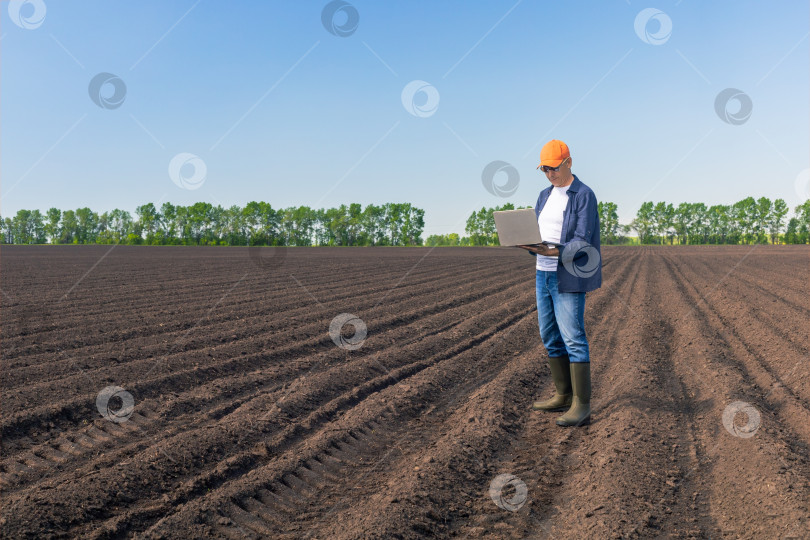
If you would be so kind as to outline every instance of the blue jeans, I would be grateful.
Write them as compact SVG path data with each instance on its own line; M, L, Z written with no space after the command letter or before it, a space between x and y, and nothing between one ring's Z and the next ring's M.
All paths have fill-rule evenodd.
M585 332L584 321L585 292L571 293L558 291L556 272L536 270L536 296L539 326L542 341L550 357L568 356L570 362L577 362L584 363L589 362L589 347Z

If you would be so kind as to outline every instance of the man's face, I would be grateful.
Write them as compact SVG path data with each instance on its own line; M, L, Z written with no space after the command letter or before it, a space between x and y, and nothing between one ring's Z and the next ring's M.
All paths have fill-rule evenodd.
M548 179L554 187L562 187L568 185L571 179L571 158L569 157L564 160L556 171L552 169L547 170L545 173Z

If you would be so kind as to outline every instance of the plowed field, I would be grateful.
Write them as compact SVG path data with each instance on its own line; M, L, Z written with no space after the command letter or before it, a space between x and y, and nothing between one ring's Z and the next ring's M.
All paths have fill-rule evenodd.
M165 538L301 538L418 537L569 538L654 537L807 538L810 534L810 338L809 251L806 246L604 248L604 286L587 296L586 321L592 352L593 423L569 430L553 424L558 413L530 412L531 401L551 396L552 386L539 336L534 296L534 259L521 251L505 248L294 248L249 258L247 249L101 246L2 247L2 430L0 531L4 537ZM330 337L330 323L343 313L352 314L368 327L365 339L349 325Z

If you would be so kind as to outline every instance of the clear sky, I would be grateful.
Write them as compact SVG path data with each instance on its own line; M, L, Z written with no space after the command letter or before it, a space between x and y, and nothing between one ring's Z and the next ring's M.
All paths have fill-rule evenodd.
M536 169L542 144L555 137L570 146L576 175L603 201L617 202L622 223L629 222L643 201L732 203L747 196L784 198L791 208L809 196L810 173L810 3L804 1L593 0L589 1L411 1L129 0L1 0L0 5L0 210L5 218L22 209L134 209L145 202L184 204L205 201L226 206L264 199L275 207L409 202L425 210L425 234L462 232L471 210L503 204L532 205L548 181ZM512 165L519 176L519 187L506 198L491 193L482 184L483 169L496 159ZM506 172L494 176L496 186L506 184Z

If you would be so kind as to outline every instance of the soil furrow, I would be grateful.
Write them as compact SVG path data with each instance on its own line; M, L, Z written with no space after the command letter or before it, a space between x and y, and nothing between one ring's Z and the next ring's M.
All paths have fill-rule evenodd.
M807 464L807 438L797 438L787 427L794 422L776 419L784 414L778 405L767 404L772 399L771 392L766 393L753 382L746 366L752 364L752 358L740 344L725 339L723 330L713 331L712 310L700 303L696 281L677 272L677 266L665 256L663 264L672 278L670 290L677 293L678 302L667 306L670 318L679 322L681 360L673 365L683 379L689 381L688 392L694 397L696 417L691 425L698 427L699 441L698 464L683 481L699 485L694 503L703 510L690 519L700 521L710 514L713 527L704 530L708 536L724 534L768 536L775 518L801 514L802 503L810 493L810 469ZM779 426L778 430L767 427L755 432L752 439L735 437L721 419L725 408L744 396ZM758 479L764 480L772 493L782 491L780 504L758 507L724 489L730 479L733 484L744 478L748 490L756 492L767 501L768 497ZM718 365L735 367L731 372L715 369ZM769 512L767 516L761 515L765 508Z
M239 392L231 391L220 397L221 387L228 381L222 377L221 365L216 367L220 376L215 383L209 383L209 390L204 387L198 391L196 385L192 385L190 400L185 398L185 394L172 399L170 407L153 399L142 401L144 407L162 407L162 429L167 430L172 424L179 424L190 429L195 425L187 418L196 416L202 419L212 415L219 417L229 410L233 410L242 403L241 395L253 396L275 390L281 383L272 381L281 381L295 379L297 375L306 373L311 378L315 373L309 364L319 366L333 363L326 359L319 361L310 357L305 359L297 369L293 369L289 362L270 373L263 370L255 373L248 378L240 377L234 384ZM460 318L450 318L452 322L417 337L410 337L407 341L397 337L391 338L401 342L403 348L420 340L425 341L439 333L448 332L460 323ZM494 312L496 319L502 308L497 302L499 294L487 298L487 303L496 305L492 308L479 309L479 318L491 316ZM58 440L34 447L34 452L38 448L57 446L64 444L63 438L71 438L71 434L63 434ZM149 392L136 386L131 388L139 396L147 396ZM371 368L381 372L384 368L374 360L371 364ZM227 398L229 402L223 407L218 405L213 412L205 413L214 409L214 405ZM444 312L436 315L442 319L455 316ZM5 462L19 460L15 452ZM432 321L428 319L423 322L432 327ZM442 336L441 340L446 342L446 336ZM7 447L3 454L9 454ZM180 388L174 387L175 393Z
M749 341L724 317L719 309L712 304L705 302L694 284L689 281L675 263L665 257L667 268L677 281L680 290L694 301L693 309L701 314L705 322L716 330L716 337L728 349L735 352L734 356L729 355L728 359L733 360L738 354L752 361L743 363L735 362L739 369L745 369L746 379L752 378L764 388L771 389L767 394L787 394L792 398L784 405L791 408L790 418L795 418L798 422L797 426L802 426L798 431L810 442L810 402L787 385L780 374L765 361L764 357L756 352ZM752 317L749 321L749 327L757 324L757 319ZM801 366L804 358L796 358L795 366ZM796 372L792 370L786 374L785 379Z
M274 395L269 399L257 400L252 401L262 401L265 405L251 403L247 406L243 407L226 417L229 421L217 423L213 432L206 432L195 438L191 438L188 434L184 435L182 441L196 440L194 449L184 448L189 443L162 441L159 445L167 457L177 453L177 451L192 452L194 465L195 468L201 465L205 460L215 458L217 452L209 452L209 448L215 448L222 445L224 441L216 442L227 434L222 432L225 427L220 425L242 424L252 428L251 432L257 436L262 433L273 432L272 427L262 426L252 426L252 416L247 409L253 410L258 409L263 410L262 419L266 417L268 409L267 405L274 405L276 409L280 409L282 415L297 415L301 412L300 407L294 404L303 399L296 394L289 394L285 392L282 396ZM409 377L433 363L440 362L443 358L455 356L474 347L481 340L487 339L499 329L509 324L512 319L525 318L530 314L531 310L513 317L508 317L505 322L501 322L485 330L483 334L462 342L460 345L456 345L451 351L430 359L403 367L386 375L373 380L368 386L375 391L379 390L375 385L380 384L376 381L383 381L386 385L395 383L406 376ZM237 458L232 458L238 465L237 470L250 469L249 463L257 464L259 460L254 451L248 455L244 454ZM106 506L122 497L115 495L110 486L106 486L94 495L111 499L102 505ZM154 477L155 468L148 463L141 462L132 465L130 469L137 467L147 477ZM331 381L334 393L335 377L327 375L323 378L323 384L314 388L330 388L326 385ZM279 421L274 414L272 419L262 420L266 423L279 427L284 425L283 420L279 425ZM250 441L255 440L255 436L249 436L242 440L236 440L231 444L250 444ZM169 470L177 468L174 464L181 458L175 455L175 459L169 459L173 464L164 463ZM347 405L351 404L354 398L352 393L345 401ZM340 385L348 389L352 388L352 383L348 382ZM116 484L117 492L121 492L121 487ZM19 502L21 495L12 498ZM204 485L211 486L211 481L206 481ZM157 455L157 451L153 448L151 453ZM293 429L293 436L299 430ZM206 444L201 442L204 440L211 441ZM310 386L317 381L309 381ZM314 397L309 397L306 401L311 401ZM288 401L292 401L292 405L287 405ZM345 371L345 368L341 367L341 371ZM345 374L341 377L345 380ZM326 417L320 421L326 421ZM228 432L233 428L227 428ZM121 504L120 499L117 504ZM496 321L500 319L496 317ZM157 481L153 478L153 482ZM89 493L86 497L90 497Z
M239 473L239 483L230 478L217 484L205 480L202 485L217 488L209 492L201 492L202 498L180 507L176 515L155 525L161 533L171 535L171 523L178 519L185 520L189 514L196 515L201 507L217 507L223 515L227 514L227 501L250 497L257 491L263 489L280 489L278 484L285 475L295 475L304 461L323 459L324 452L336 452L328 448L340 443L345 434L360 430L370 421L384 424L386 432L426 408L434 397L450 396L442 390L456 378L470 371L468 355L477 353L477 349L465 346L423 363L406 377L396 375L392 384L377 389L365 399L346 401L351 407L340 414L321 412L315 413L316 423L312 415L300 424L292 424L281 434L267 440L264 447L268 457L264 466ZM503 328L531 319L530 314L526 313L511 319ZM497 332L488 332L480 338L482 343L497 339ZM402 395L404 399L391 400L393 395ZM503 366L494 361L496 370ZM291 434L297 435L294 439L290 439Z
M263 296L248 288L246 283L244 292L234 291L227 304L222 310L209 315L207 305L213 305L216 299L202 304L199 311L182 313L182 317L177 317L178 313L169 311L143 325L130 306L126 306L136 324L127 325L125 331L118 325L102 332L96 327L94 334L83 337L80 341L74 338L73 346L67 349L88 356L94 352L93 346L102 346L101 351L106 352L105 347L110 343L115 343L137 337L139 342L148 343L165 338L173 342L191 329L208 330L218 333L222 326L238 318L243 325L257 318L264 333L289 332L289 321L307 313L309 309L287 292L279 293L278 298L287 301L282 305L273 297ZM493 265L483 270L464 269L459 276L448 277L437 280L428 276L418 283L409 283L409 287L430 284L425 293L433 294L445 292L447 284L473 274L479 281L502 275L501 266ZM53 330L54 340L60 345L57 350L52 343L38 343L37 348L45 348L47 352L66 349L63 335L65 331L73 331L89 318L105 319L109 313L89 313L75 308L76 318L71 320L69 313L58 318L64 325ZM316 298L329 298L328 303L346 304L348 299L354 299L357 295L353 288L359 285L348 279L352 285L341 295L336 295L331 287L308 291ZM15 341L14 332L8 334L8 348L20 354L25 354L36 366L43 365L43 359ZM405 291L389 297L387 305L391 306L411 300L411 294ZM19 342L37 340L41 342L45 337L28 332L31 322L20 325L27 332L19 338ZM285 321L265 320L268 305L272 305L274 312L285 312ZM4 360L10 371L15 368L27 366L17 364L12 354L4 353ZM38 318L51 322L55 318L48 313L26 314L26 320ZM204 288L189 292L188 297L197 296ZM370 306L373 296L362 295ZM299 287L288 275L289 286ZM387 276L382 276L373 280L384 283ZM16 316L12 308L8 318L14 320ZM397 273L391 272L390 279L399 277ZM149 315L155 315L153 305ZM44 359L47 363L48 354L44 354ZM41 319L38 326L43 327Z
M228 355L219 351L211 351L203 355L198 351L187 351L161 361L173 368L172 373L146 381L127 385L128 390L136 394L137 399L147 399L157 395L160 391L171 389L175 391L195 386L215 378L220 378L227 373L237 373L266 366L268 362L277 363L282 359L286 362L319 350L325 350L330 358L341 357L328 336L317 336L273 349L269 359L267 353L238 356L232 360L221 362L219 357ZM78 397L64 405L52 404L32 409L29 404L31 395L45 395L54 396L67 382L75 393L94 390L94 384L87 376L104 377L105 373L83 372L60 381L58 386L47 383L22 388L17 400L28 408L22 413L13 416L2 424L3 438L12 438L43 422L70 423L75 416L88 413L92 415L93 403L86 396ZM500 286L478 289L472 293L455 298L445 303L434 304L429 307L387 316L369 329L379 334L379 338L364 344L362 354L375 354L384 349L388 342L403 341L402 336L412 335L414 326L408 325L411 321L420 320L420 325L429 323L432 316L449 311L473 307L472 301L491 301L501 295L509 295L512 289L524 287L523 283L517 280ZM117 375L118 381L137 380L139 372L145 371L147 366L156 366L157 358L127 363L125 368L110 366L106 371ZM12 411L15 395L5 392L6 407ZM393 329L395 333L389 336L386 332ZM193 367L179 370L185 364Z
M286 250L282 266L259 272L245 249L111 246L3 246L1 282L4 293L0 481L0 536L19 538L87 537L92 538L419 538L484 538L810 537L810 395L805 384L810 344L806 331L809 250L804 246L699 246L603 247L603 287L587 296L586 319L593 363L592 424L576 430L557 427L551 414L530 411L531 401L549 396L552 387L538 330L534 296L534 261L523 251L506 248L299 248ZM333 316L352 312L365 322L369 332L359 351L339 349L326 331ZM134 397L134 412L125 423L103 419L95 406L100 389L118 384ZM490 491L506 477L507 489Z

